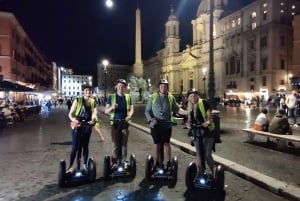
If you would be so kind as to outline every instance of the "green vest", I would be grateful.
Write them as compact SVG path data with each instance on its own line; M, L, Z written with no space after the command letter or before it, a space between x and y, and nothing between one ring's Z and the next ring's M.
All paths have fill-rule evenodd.
M77 117L79 114L83 104L83 97L81 96L82 97L78 97L77 100L77 108L76 106L75 116ZM92 112L93 111L95 107L95 100L96 99L92 98L90 100L91 108Z
M201 114L204 119L205 122L207 116L206 113L202 99L199 99L198 106L200 110ZM209 131L213 131L215 129L215 125L213 121L208 125L208 127Z
M171 122L174 124L178 124L175 122L177 121L173 119L172 110L173 101L173 97L171 93L168 93L168 99L170 108L171 118ZM154 105L156 102L158 97L158 93L153 93L152 96L152 110L154 106Z
M130 96L129 94L125 94L125 96L127 111L131 110L130 109ZM116 102L116 93L115 93L111 95L111 105L114 105ZM111 112L110 117L111 121L112 119L113 121L115 114L114 110L113 112ZM112 120L111 123L112 124L113 124Z

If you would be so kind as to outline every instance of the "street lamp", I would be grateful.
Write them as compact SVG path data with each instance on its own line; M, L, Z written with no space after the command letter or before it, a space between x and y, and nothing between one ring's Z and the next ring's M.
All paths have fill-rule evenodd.
M205 82L206 80L206 68L203 68L202 71L203 75L202 73L203 77L202 78L203 84L203 97L205 100L206 96Z
M104 76L105 80L104 93L104 100L106 103L107 93L106 95L107 87L107 65L109 64L108 59L107 61L106 59L102 61L102 63L104 66Z

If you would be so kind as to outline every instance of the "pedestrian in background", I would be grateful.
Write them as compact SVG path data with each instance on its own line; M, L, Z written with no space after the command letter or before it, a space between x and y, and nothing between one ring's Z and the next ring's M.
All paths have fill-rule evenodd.
M259 131L263 131L267 132L268 130L269 124L269 120L267 116L268 110L265 108L263 108L260 114L259 113L253 125L253 127L254 129Z
M294 121L293 120L294 126L294 127L298 127L297 122L297 111L298 99L297 92L294 90L293 89L290 95L286 97L286 101L285 101L287 108L288 112L288 116L289 120L291 117Z
M285 135L292 135L293 133L293 131L290 125L283 109L280 109L275 115L270 122L269 128L269 132L271 133ZM290 142L288 142L288 146L294 146L294 144Z

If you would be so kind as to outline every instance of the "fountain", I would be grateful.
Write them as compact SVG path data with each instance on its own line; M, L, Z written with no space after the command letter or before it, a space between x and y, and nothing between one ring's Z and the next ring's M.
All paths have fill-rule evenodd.
M132 75L129 79L128 90L129 88L130 93L133 103L146 103L147 100L149 96L152 92L150 81L147 82L144 78L138 78Z

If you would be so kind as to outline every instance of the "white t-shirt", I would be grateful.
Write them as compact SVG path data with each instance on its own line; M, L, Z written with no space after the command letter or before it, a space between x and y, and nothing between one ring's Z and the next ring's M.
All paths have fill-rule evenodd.
M257 117L254 124L255 124L262 126L268 124L269 121L266 114L262 113L260 113Z

